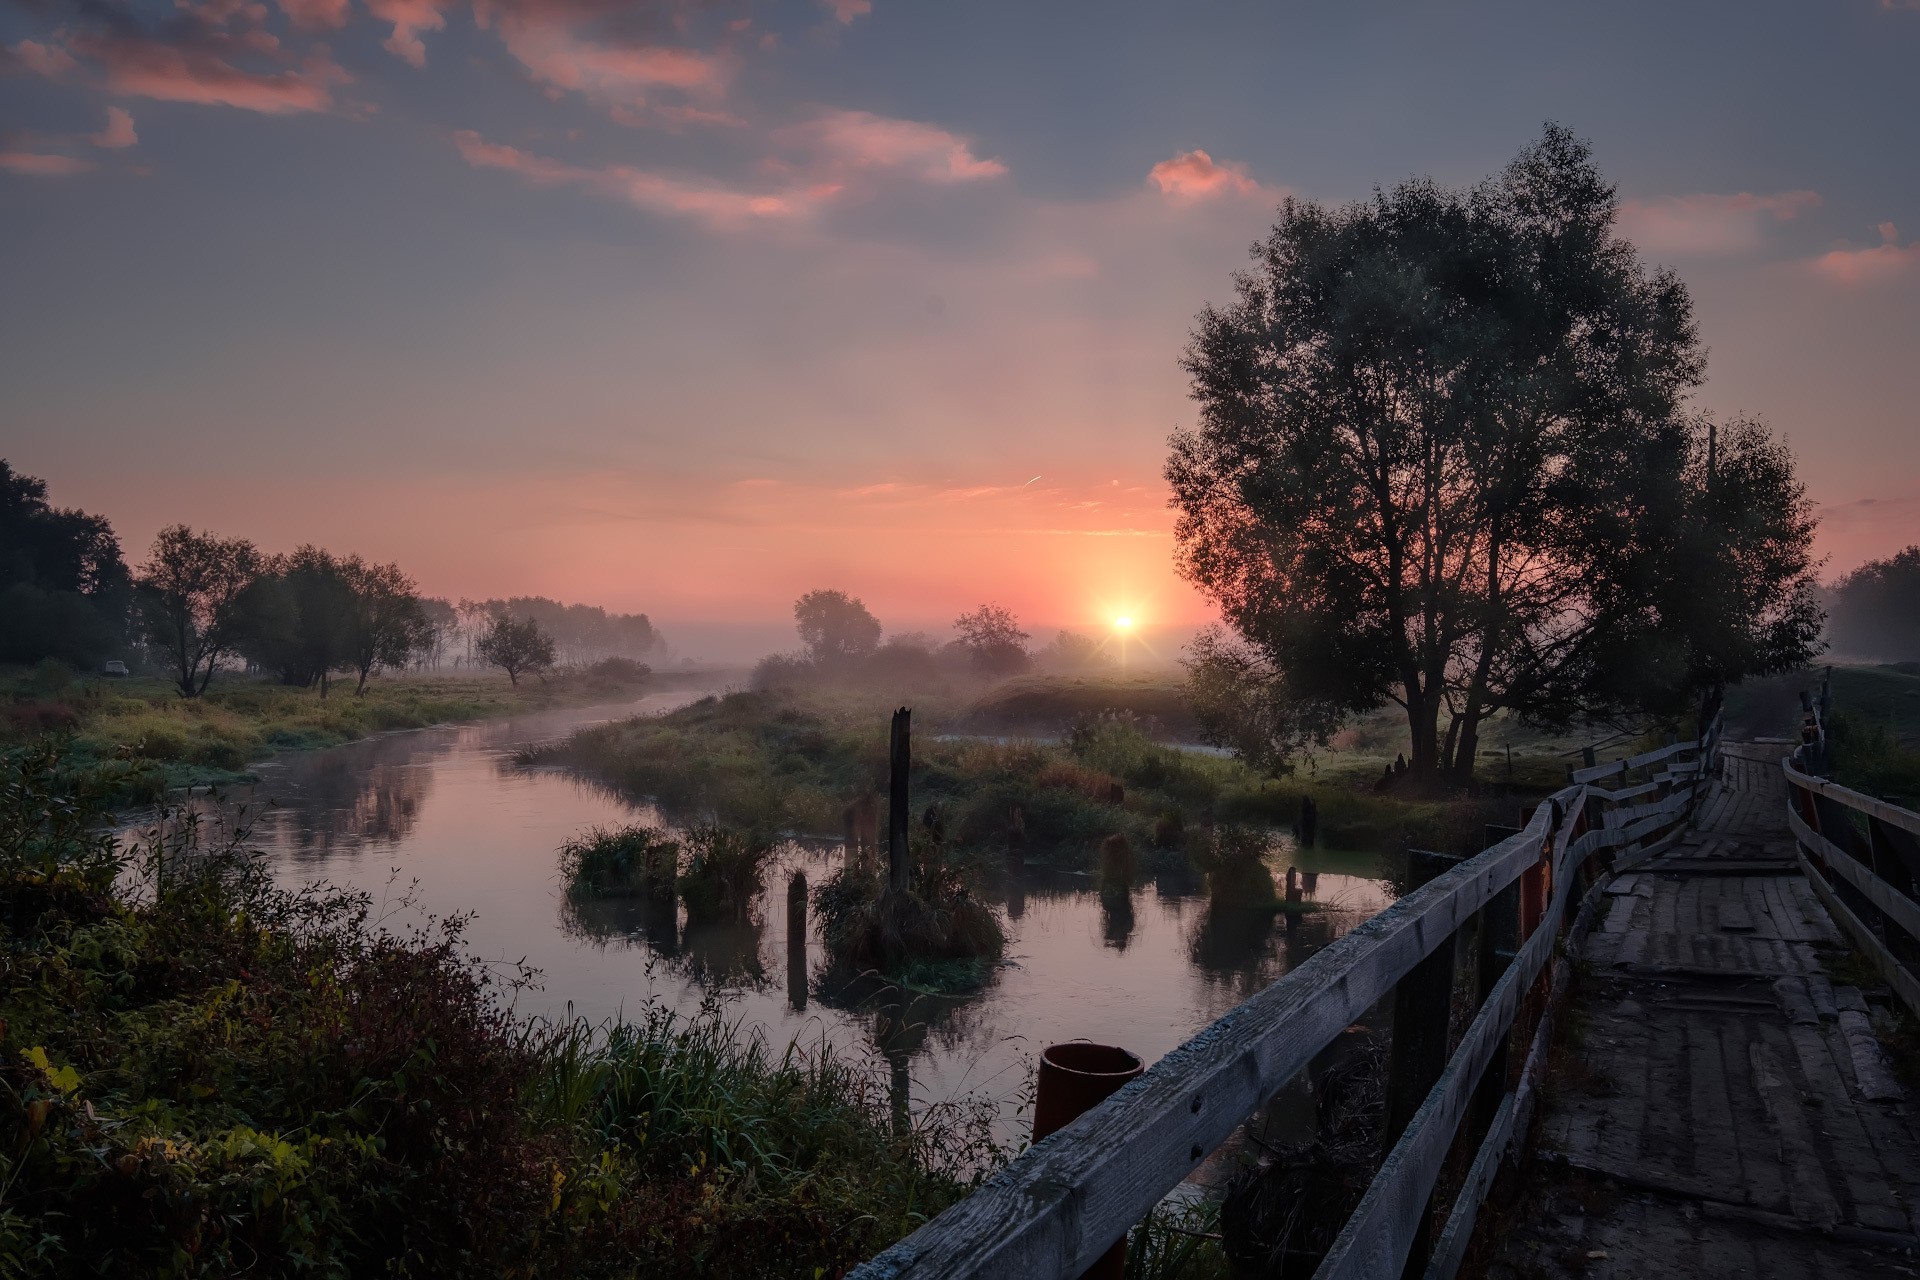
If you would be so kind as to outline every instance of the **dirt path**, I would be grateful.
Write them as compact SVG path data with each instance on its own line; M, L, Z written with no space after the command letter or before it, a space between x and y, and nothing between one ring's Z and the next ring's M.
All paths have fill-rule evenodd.
M1683 844L1609 885L1610 902L1585 944L1566 1045L1554 1068L1521 1203L1500 1221L1492 1277L1824 1277L1920 1275L1920 1114L1893 1078L1872 1030L1884 993L1847 986L1831 974L1850 972L1847 948L1800 870L1785 822L1786 791L1776 745L1732 743L1725 750L1722 777Z

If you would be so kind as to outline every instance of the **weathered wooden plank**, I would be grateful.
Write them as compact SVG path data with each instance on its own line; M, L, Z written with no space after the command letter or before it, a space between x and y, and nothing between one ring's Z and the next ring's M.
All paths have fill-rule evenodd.
M902 1277L1077 1276L1331 1041L1535 860L1549 833L1551 805L1541 804L1525 831L1470 859L1367 921L1161 1059L1149 1071L1067 1127L1025 1152L960 1203L851 1273L866 1280ZM1580 788L1557 793L1565 813L1579 812Z

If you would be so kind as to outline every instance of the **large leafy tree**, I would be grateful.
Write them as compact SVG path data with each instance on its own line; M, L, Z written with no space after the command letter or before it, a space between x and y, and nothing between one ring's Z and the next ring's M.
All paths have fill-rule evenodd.
M172 668L176 686L183 697L198 697L225 659L236 656L247 629L242 597L261 569L262 559L254 545L242 539L225 539L176 524L160 531L136 581L141 618L148 644L165 656Z
M49 501L46 482L14 471L6 459L0 459L0 660L31 661L50 656L90 664L121 649L131 578L108 520L76 509L55 508Z
M340 572L348 588L348 610L344 625L345 658L358 677L356 693L363 693L370 673L378 667L400 668L432 641L432 629L414 582L395 564L370 564L353 555L341 563Z
M1392 702L1405 710L1417 779L1470 779L1482 726L1501 712L1552 723L1675 701L1692 687L1791 661L1809 649L1802 617L1776 603L1807 576L1810 524L1784 455L1749 427L1741 435L1754 484L1708 501L1702 430L1682 409L1704 368L1686 288L1670 272L1645 270L1632 246L1614 234L1615 197L1580 140L1552 125L1499 176L1466 192L1415 179L1338 210L1289 199L1228 306L1203 310L1186 355L1199 421L1173 438L1169 464L1181 570L1217 603L1230 630L1196 653L1196 675L1217 708L1235 703L1221 691L1237 683L1276 762L1290 745L1323 738L1348 715ZM1689 590L1734 561L1743 585L1696 609ZM1755 513L1769 501L1787 502L1790 518L1768 524ZM1650 651L1665 665L1635 674ZM1720 539L1741 534L1741 560Z
M535 619L506 616L495 618L475 644L476 653L487 664L503 667L516 687L519 673L545 671L554 665L556 657L555 643Z
M325 698L333 672L346 666L349 647L348 624L352 609L352 589L337 559L321 548L306 544L290 554L269 558L237 602L242 620L241 650L252 662L275 673L283 684L317 688Z
M882 632L881 624L859 599L839 590L817 589L806 593L795 602L794 613L797 630L813 661L820 666L836 666L871 655L877 649Z
M1025 645L1031 636L1020 627L1017 617L1006 608L992 604L984 604L977 609L954 619L957 642L966 652L974 668L984 674L1003 675L1021 672L1031 660Z

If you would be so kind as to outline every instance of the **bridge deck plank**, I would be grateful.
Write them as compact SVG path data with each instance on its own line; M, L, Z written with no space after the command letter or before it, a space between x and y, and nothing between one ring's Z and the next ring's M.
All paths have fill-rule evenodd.
M1697 832L1638 869L1584 945L1589 974L1573 995L1584 1034L1555 1068L1534 1146L1541 1167L1502 1230L1482 1273L1505 1280L1528 1276L1591 1280L1655 1274L1702 1276L1850 1277L1920 1271L1910 1250L1920 1250L1920 1122L1913 1100L1866 1101L1838 1017L1858 993L1833 988L1825 967L1845 954L1842 937L1801 874L1776 868L1794 857L1778 744L1728 744L1715 793L1700 807Z

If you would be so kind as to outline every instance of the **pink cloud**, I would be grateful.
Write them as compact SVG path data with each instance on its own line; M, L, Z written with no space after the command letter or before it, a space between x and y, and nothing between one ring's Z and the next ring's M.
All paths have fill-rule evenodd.
M720 57L667 46L628 46L598 43L582 38L566 27L549 21L502 17L501 35L510 53L525 66L536 81L554 88L629 107L643 105L649 92L664 87L681 93L714 95L723 91L732 72Z
M446 23L443 7L451 0L366 0L369 11L377 20L392 24L392 32L382 47L404 59L417 68L425 67L426 53L420 32L444 30Z
M95 146L111 149L120 149L134 146L138 140L133 120L129 112L117 106L109 106L107 110L108 119L105 129L89 137Z
M860 111L834 111L783 132L785 139L821 150L834 168L904 170L933 183L963 182L1005 175L1007 168L999 159L977 157L966 139L933 125L884 117Z
M27 176L66 176L93 168L91 162L62 155L10 150L0 151L0 169Z
M1166 196L1186 200L1199 200L1225 196L1251 196L1267 194L1262 186L1248 175L1244 165L1236 162L1217 162L1204 149L1196 149L1156 163L1147 176Z
M76 65L75 59L63 49L31 40L24 40L11 48L11 52L29 70L49 78L56 78L74 69Z
M327 110L332 104L331 85L352 79L322 51L315 51L302 68L253 72L238 65L227 55L265 51L258 42L224 36L177 44L133 35L75 36L73 49L103 64L110 92L165 101L228 106L269 114Z
M841 24L849 24L859 17L872 13L872 0L823 0L827 7Z
M1762 245L1769 226L1791 221L1822 202L1818 194L1809 189L1762 195L1744 192L1731 194L1698 193L1650 200L1626 200L1620 205L1618 225L1622 234L1641 248L1656 253L1695 254L1724 254L1750 251Z
M1911 241L1904 246L1899 244L1897 228L1890 222L1881 222L1877 228L1882 242L1876 246L1858 249L1846 248L1832 250L1814 261L1813 269L1835 282L1847 285L1876 283L1902 275L1920 265L1920 241Z
M539 186L575 185L652 212L692 217L715 227L731 228L752 223L793 219L810 213L840 190L835 184L818 183L763 193L740 190L707 180L677 177L621 165L595 167L574 165L487 141L471 130L453 134L456 147L471 166L509 171Z
M279 7L295 27L305 30L329 30L344 27L350 15L350 0L278 0Z

